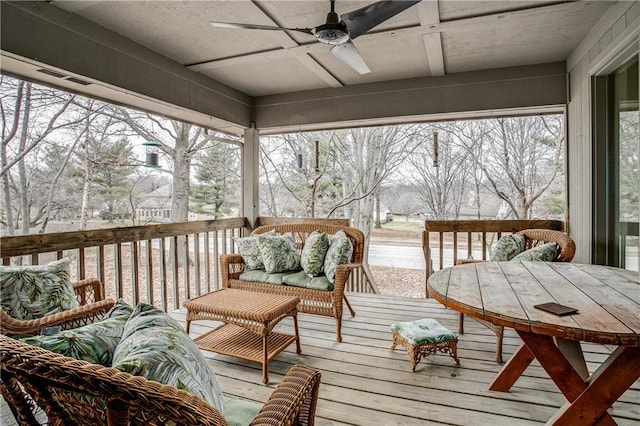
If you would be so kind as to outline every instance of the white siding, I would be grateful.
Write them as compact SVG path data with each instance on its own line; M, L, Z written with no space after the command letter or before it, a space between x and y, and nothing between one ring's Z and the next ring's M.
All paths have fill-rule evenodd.
M568 178L567 183L569 190L569 233L576 243L577 249L574 261L589 264L591 257L592 210L592 161L591 138L591 110L590 77L604 71L608 65L631 46L638 48L640 32L640 1L621 1L609 10L575 50L567 62L570 79L570 102L568 108L568 127L569 131L568 148Z

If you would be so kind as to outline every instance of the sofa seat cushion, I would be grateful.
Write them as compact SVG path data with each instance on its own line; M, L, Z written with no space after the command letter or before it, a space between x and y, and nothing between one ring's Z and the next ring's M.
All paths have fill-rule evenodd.
M334 287L333 283L330 282L325 275L323 275L316 277L312 277L308 275L303 271L301 271L291 274L287 274L283 279L284 284L291 286L306 288L315 290L332 291Z
M69 275L70 258L66 258L44 265L22 266L0 266L0 297L2 309L13 318L20 320L30 320L69 310L79 306Z
M202 398L225 415L222 393L213 371L196 345L177 321L161 310L151 305L140 303L133 311L125 326L122 339L115 351L112 367L131 374L140 376L187 391Z
M534 247L521 253L517 255L510 260L515 261L544 261L551 262L555 260L557 256L558 252L558 247L555 242L551 242Z
M281 272L277 273L268 273L263 270L247 270L239 275L239 279L243 281L258 282L280 285L284 284L283 283L283 278L288 275L295 273L294 271Z
M248 426L262 408L262 404L252 401L237 398L225 397L224 398L224 402L226 413L225 418L229 424L229 426Z
M73 329L62 331L54 335L40 335L21 339L25 343L36 346L70 357L105 366L111 366L114 353L120 341L124 331L124 326L132 313L133 308L120 299L108 313L103 320Z

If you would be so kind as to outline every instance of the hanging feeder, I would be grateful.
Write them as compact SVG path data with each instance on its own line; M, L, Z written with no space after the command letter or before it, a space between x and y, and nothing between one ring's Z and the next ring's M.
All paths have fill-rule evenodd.
M146 154L146 158L145 165L146 167L157 168L159 167L159 151L160 143L153 141L148 141L142 144L145 146Z

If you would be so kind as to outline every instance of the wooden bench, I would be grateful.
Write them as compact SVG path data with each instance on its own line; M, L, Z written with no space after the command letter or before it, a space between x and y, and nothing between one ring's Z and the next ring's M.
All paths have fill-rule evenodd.
M332 317L336 319L336 341L342 341L341 328L344 301L353 317L355 313L345 296L345 285L352 271L362 267L364 248L364 235L359 229L346 226L306 222L308 223L290 223L259 226L250 235L257 235L272 231L278 234L292 234L300 254L308 236L314 231L326 232L330 238L336 233L342 230L352 242L353 252L350 263L337 266L333 290L328 291L250 281L239 280L240 274L245 270L245 264L240 254L229 254L220 256L220 266L223 288L233 288L243 290L292 296L301 299L297 308L299 312Z

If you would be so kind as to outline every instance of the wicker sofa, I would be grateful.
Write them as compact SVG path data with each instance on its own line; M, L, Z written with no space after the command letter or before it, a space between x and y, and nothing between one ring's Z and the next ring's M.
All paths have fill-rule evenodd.
M264 225L257 228L250 234L254 236L273 231L277 234L292 234L297 247L301 254L307 237L314 231L326 232L330 237L342 230L352 242L353 252L349 263L337 266L334 285L332 290L323 290L240 280L240 276L246 268L241 254L228 254L220 256L220 265L223 287L276 294L292 295L299 298L298 311L300 312L332 317L336 319L336 338L338 342L342 341L341 330L344 300L352 316L356 315L345 296L345 286L351 270L361 267L364 250L364 235L359 229L346 226L317 223L293 223L289 224Z
M108 367L77 360L33 346L5 336L0 336L0 367L2 375L2 393L20 425L39 425L41 415L34 416L35 405L40 407L48 418L48 424L61 425L156 425L167 424L190 425L228 425L227 420L213 407L199 397L182 390ZM250 424L255 425L313 425L321 373L309 367L294 365L289 371Z

